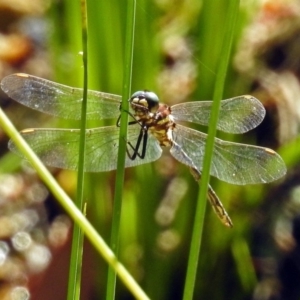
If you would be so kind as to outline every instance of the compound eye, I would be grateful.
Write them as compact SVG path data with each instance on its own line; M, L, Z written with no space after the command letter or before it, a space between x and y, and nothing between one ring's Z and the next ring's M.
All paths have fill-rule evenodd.
M130 99L131 100L135 98L140 99L146 98L145 97L145 92L143 91L138 91L134 93L133 93Z
M148 104L148 106L150 111L155 110L153 109L157 110L159 104L159 100L158 96L154 93L150 91L145 91L145 98Z
M159 104L159 100L158 96L154 93L150 91L146 91L140 91L136 92L131 96L130 101L131 102L135 102L143 105L148 108L149 111L152 111L157 110Z

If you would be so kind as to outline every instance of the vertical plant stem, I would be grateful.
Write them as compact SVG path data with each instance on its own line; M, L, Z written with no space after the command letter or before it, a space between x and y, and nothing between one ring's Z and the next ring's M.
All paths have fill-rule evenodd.
M121 213L123 188L125 168L126 145L127 133L128 115L127 113L129 105L128 100L130 96L131 87L132 67L133 57L134 35L136 4L136 0L129 0L127 8L127 20L125 38L126 36L125 45L124 71L123 80L123 88L121 109L120 130L119 143L117 167L115 190L111 236L111 248L114 252L116 256L118 256L119 240L119 232ZM109 267L108 274L106 299L115 299L116 278L116 274L114 270Z
M83 70L84 74L82 106L81 116L81 120L79 154L77 184L77 190L76 205L81 212L83 208L84 173L85 151L86 116L87 106L88 75L87 44L87 23L86 4L85 0L81 0L82 31L82 43L83 51L82 55L83 59ZM80 295L82 264L83 248L84 236L82 231L78 225L74 223L70 264L69 272L68 291L68 300L80 299Z
M200 192L197 204L192 238L190 250L183 300L193 299L198 263L202 237L204 220L207 200L207 192L208 188L210 167L212 158L214 143L214 138L216 134L216 128L218 120L219 109L224 87L226 74L229 61L233 37L235 30L235 25L238 14L239 6L239 0L231 0L229 4L227 19L225 26L225 31L221 56L217 75L213 98L213 102L211 115L209 123L208 136L205 147L205 151L203 167L200 188Z

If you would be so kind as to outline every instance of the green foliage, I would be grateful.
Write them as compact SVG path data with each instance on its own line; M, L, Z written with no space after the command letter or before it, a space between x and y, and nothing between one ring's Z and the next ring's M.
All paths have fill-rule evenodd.
M182 299L186 270L196 204L198 200L198 187L188 169L173 160L168 153L164 153L161 159L154 163L126 170L124 187L122 191L123 197L119 256L122 262L139 282L151 299ZM146 89L157 90L162 102L172 105L180 94L187 95L187 102L193 96L195 100L212 99L220 58L223 54L224 25L228 3L220 0L208 1L191 0L177 1L155 1L139 0L137 4L135 40L133 59L132 91ZM202 245L195 288L195 299L243 299L250 295L254 287L256 280L251 264L248 230L251 225L251 209L260 202L266 192L263 188L252 189L233 186L212 180L212 184L233 219L234 229L224 228L209 206L204 225ZM125 57L125 32L128 1L113 1L87 0L88 24L88 68L89 88L115 94L122 94ZM78 54L82 50L79 1L66 0L54 3L49 14L53 23L53 32L49 41L55 81L73 86L82 86L82 57ZM87 217L103 237L108 241L110 236L116 172L87 174L85 181L85 199L87 199ZM173 67L174 59L166 49L166 40L170 41L171 36L176 41L184 40L188 46L187 55L192 65L191 75L177 74L184 76L175 86L163 85L167 81L161 74ZM92 280L99 299L104 298L107 264L96 254L93 267L95 276ZM248 92L239 86L234 70L230 69L224 92L225 95L236 96L231 91L242 90ZM116 299L123 299L129 292L119 283L117 287ZM104 126L110 124L115 124L116 120L88 122L89 127ZM60 120L59 127L74 127L74 123ZM180 51L180 44L174 43L174 52ZM190 78L190 82L185 86L186 78ZM162 206L162 202L168 205Z
M187 169L165 155L158 162L126 170L126 177L123 192L123 201L120 258L141 283L148 295L154 299L180 299L182 295L195 206L197 199L197 185ZM198 66L195 95L200 99L208 99L212 97L219 59L222 54L222 41L224 34L225 11L227 4L223 1L204 1L201 8L195 4L199 1L180 1L176 4L166 1L157 6L153 1L137 1L135 42L132 83L132 92L146 88L156 90L160 88L158 79L164 66L163 46L164 40L172 35L192 40L190 51L194 65ZM89 88L111 93L121 94L123 76L125 45L125 31L127 2L90 0L88 4L89 51ZM230 242L234 237L236 229L230 230L222 226L209 208L209 217L206 222L195 294L202 298L219 299L227 299L228 260L232 260ZM67 54L73 57L73 63L68 66L55 64L57 72L56 80L69 85L81 85L81 59L77 56L80 49L80 33L78 13L74 7L74 2L63 2L65 15L59 17L59 23L54 23L54 40L64 33L65 39L55 40L54 61L59 62L57 58ZM87 174L88 181L86 185L87 216L106 239L110 236L111 212L115 172L101 174ZM179 175L188 187L173 222L165 226L158 224L154 217L171 181ZM227 207L232 193L221 187L219 195ZM235 286L240 286L238 275L231 266L230 272L237 283ZM98 275L103 278L103 263L98 260ZM212 292L208 286L214 273L214 288ZM229 188L235 192L234 198L238 198L239 188ZM59 25L62 21L67 30L62 33ZM240 227L238 219L233 216L236 228ZM172 105L172 99L160 99L164 102ZM191 19L193 5L198 8ZM172 250L172 244L177 238L179 242ZM161 171L162 167L171 169ZM169 243L165 250L164 243ZM99 123L90 125L98 127ZM167 242L168 233L171 240ZM235 264L243 264L240 260ZM167 90L169 86L161 87ZM240 293L243 288L237 288Z

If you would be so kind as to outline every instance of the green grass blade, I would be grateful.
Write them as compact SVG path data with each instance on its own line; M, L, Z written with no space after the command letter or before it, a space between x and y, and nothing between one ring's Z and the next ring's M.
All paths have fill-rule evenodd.
M120 127L119 146L116 178L112 225L111 234L111 247L117 256L118 255L120 224L122 201L123 188L125 168L126 145L127 133L128 115L127 113L129 104L128 100L130 96L131 88L132 66L133 58L134 36L135 23L136 1L134 0L128 1L126 32L125 35L125 51L123 83L122 104ZM115 297L116 276L115 271L111 268L109 268L108 273L106 299L114 299Z
M88 56L87 41L88 37L87 32L87 21L86 4L85 0L81 0L82 28L82 41L83 51L82 55L83 61L84 82L83 87L83 99L82 103L80 136L78 172L77 179L77 190L76 205L82 212L83 208L84 175L85 147L86 117L87 107L88 76ZM83 247L84 237L83 233L79 226L75 223L73 228L72 243L68 287L68 293L67 300L80 299L82 264Z
M148 297L121 263L117 259L115 255L95 229L64 191L59 185L54 178L32 150L13 125L2 110L0 108L0 125L6 134L9 136L36 171L39 176L51 192L68 214L78 225L82 230L87 238L94 247L115 271L123 282L126 287L131 291L135 298L145 300L149 299Z
M239 0L231 0L229 5L228 12L227 21L225 25L225 33L223 43L222 51L217 75L213 98L213 103L210 121L209 123L208 136L205 148L205 151L200 190L197 206L190 250L186 280L184 291L184 300L193 299L194 290L196 278L202 236L205 212L206 208L208 184L209 182L209 174L214 144L214 138L216 134L216 127L218 120L218 116L220 104L224 88L226 74L229 61L235 25L239 8Z

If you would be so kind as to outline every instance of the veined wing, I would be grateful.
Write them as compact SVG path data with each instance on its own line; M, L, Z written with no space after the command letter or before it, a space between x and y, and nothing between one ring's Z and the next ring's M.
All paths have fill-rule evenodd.
M265 110L261 102L254 97L249 95L244 95L221 101L219 117L217 128L222 131L232 133L244 133L254 128L261 123L265 115ZM176 121L186 121L196 123L207 126L209 121L212 103L212 101L197 101L193 102L189 102L177 104L171 107L171 113Z
M65 169L78 170L79 141L80 137L80 130L76 129L28 129L21 132L23 137L35 152L46 165ZM86 129L86 142L85 171L90 172L98 172L114 170L117 166L117 157L119 138L119 128L115 126L109 126L90 129ZM147 144L146 157L142 159L138 157L134 160L130 160L127 156L125 166L130 167L151 162L157 160L161 155L162 150L158 142L153 136L149 135ZM135 144L140 131L140 125L130 125L128 128L128 142ZM10 139L9 146L10 150L15 152L22 156L12 141Z
M249 184L267 183L275 180L283 176L286 172L286 167L281 157L271 149L243 144L228 142L216 138L211 167L210 174L220 179L229 183L242 185ZM172 146L170 151L173 156L182 163L192 167L196 166L200 170L202 170L206 139L207 135L201 132L177 124L173 132L173 140L182 147ZM189 161L182 151L191 159ZM192 160L194 166L190 164Z
M81 117L81 109L83 90L79 88L74 88L27 74L18 73L7 76L1 82L1 88L9 97L22 104L33 109L52 115L67 119L79 120ZM121 98L121 96L112 94L89 90L88 92L87 119L105 119L118 117L120 113L119 109Z

